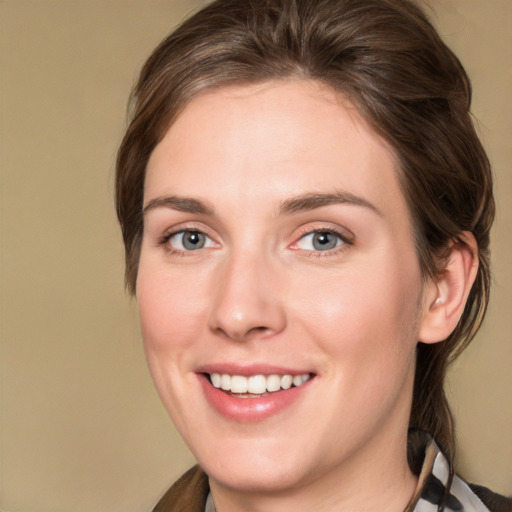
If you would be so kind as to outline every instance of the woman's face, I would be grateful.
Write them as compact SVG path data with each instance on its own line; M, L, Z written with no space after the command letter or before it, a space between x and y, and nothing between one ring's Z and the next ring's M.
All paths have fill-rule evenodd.
M250 490L276 490L305 485L328 475L353 475L379 460L391 468L395 459L405 464L405 442L413 383L415 351L424 305L421 276L414 246L411 219L397 179L397 164L391 150L367 125L349 101L315 82L291 81L225 88L198 96L187 107L152 153L147 170L144 198L144 229L137 285L137 295L146 354L157 390L182 436L213 481L232 488Z

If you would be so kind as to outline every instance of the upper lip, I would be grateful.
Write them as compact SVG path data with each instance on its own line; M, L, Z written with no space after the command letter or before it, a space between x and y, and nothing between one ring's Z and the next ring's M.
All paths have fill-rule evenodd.
M308 373L315 373L309 368L291 368L289 367L270 364L259 363L247 365L243 365L230 363L209 363L196 368L196 373L209 374L215 373L224 374L245 376L248 377L254 375L264 375L266 376L275 374L280 375L302 375Z

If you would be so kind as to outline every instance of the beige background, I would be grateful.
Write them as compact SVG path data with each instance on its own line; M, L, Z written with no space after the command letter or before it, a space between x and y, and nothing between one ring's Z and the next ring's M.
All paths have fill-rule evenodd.
M134 303L123 294L122 248L112 204L113 163L124 125L125 103L136 73L151 48L200 1L54 0L0 0L1 74L1 142L0 216L1 240L0 453L0 509L11 512L132 512L148 510L166 487L193 461L173 429L152 388L141 347ZM474 112L480 123L480 131L495 167L499 206L494 238L495 286L488 318L480 336L455 367L450 383L460 440L460 467L468 477L505 493L512 493L512 176L512 38L512 0L436 0L434 17L449 44L458 52L474 81Z

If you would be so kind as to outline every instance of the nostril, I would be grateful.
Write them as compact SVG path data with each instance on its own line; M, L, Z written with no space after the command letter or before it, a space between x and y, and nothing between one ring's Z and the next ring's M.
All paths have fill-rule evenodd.
M260 332L268 330L268 328L264 326L257 326L259 327L255 327L249 330L249 332L253 331Z
M266 335L270 333L271 331L272 330L268 327L264 326L259 326L249 329L246 335L247 338L251 338L252 336L257 337L261 337Z

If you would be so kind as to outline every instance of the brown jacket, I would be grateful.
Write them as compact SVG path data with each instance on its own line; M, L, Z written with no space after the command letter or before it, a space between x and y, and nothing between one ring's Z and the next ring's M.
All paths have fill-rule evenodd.
M209 491L208 476L196 465L185 473L165 494L156 505L153 512L204 512L206 502Z

